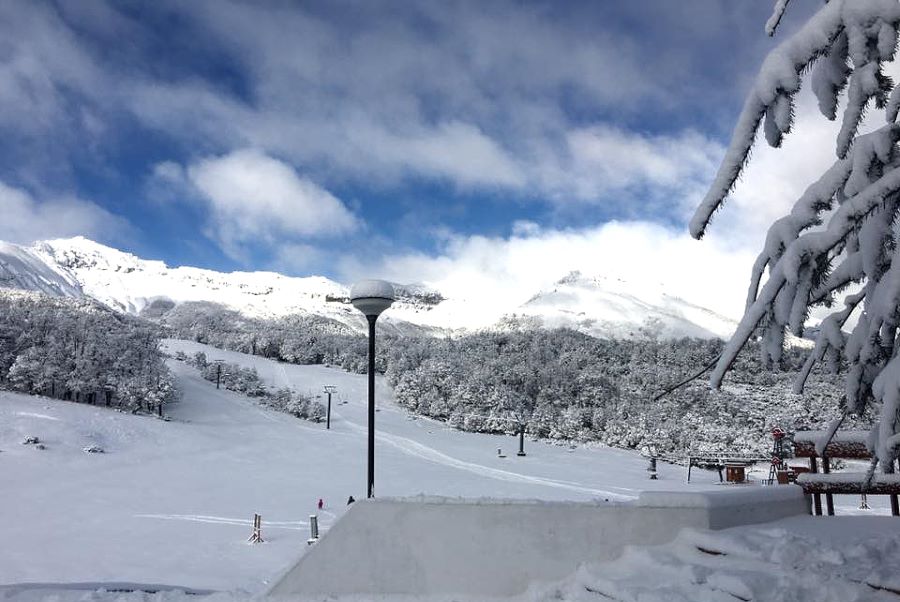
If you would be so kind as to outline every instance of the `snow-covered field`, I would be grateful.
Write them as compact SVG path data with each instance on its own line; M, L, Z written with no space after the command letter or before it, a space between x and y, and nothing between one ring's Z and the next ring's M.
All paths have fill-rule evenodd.
M193 367L171 361L184 399L169 409L170 423L94 407L0 392L0 470L4 494L0 498L0 516L7 518L0 544L0 585L31 583L138 583L238 592L237 597L261 591L306 545L309 514L317 514L324 530L346 509L347 496L365 496L365 377L319 366L294 366L180 341L168 341L170 351L205 351L210 358L254 366L266 382L316 394L326 385L335 385L331 429L258 407L252 401L200 379ZM393 403L388 387L378 382L376 493L382 496L430 495L559 500L626 500L649 488L664 490L720 487L716 474L699 471L686 486L683 467L660 465L660 481L648 481L645 460L635 453L601 447L570 447L526 441L527 458L515 457L516 439L458 432L430 420L414 418ZM247 544L254 512L262 514L264 545ZM49 590L0 589L0 598L37 599ZM21 444L29 436L37 436L47 449ZM82 449L97 444L105 453L88 454ZM319 497L326 503L322 512L315 508Z

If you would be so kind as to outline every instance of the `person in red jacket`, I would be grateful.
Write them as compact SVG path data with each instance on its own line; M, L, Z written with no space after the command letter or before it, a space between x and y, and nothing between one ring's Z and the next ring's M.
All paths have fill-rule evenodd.
M324 503L323 499L321 497L318 501L318 509L321 510L323 509Z

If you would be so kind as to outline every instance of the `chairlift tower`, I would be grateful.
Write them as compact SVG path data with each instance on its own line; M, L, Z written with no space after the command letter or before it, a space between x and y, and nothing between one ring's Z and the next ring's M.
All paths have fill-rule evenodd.
M658 454L656 442L651 442L646 447L647 451L648 463L647 471L650 480L658 480L657 461L659 456Z
M330 430L330 423L331 407L332 395L338 388L334 385L324 385L323 387L324 391L327 395L326 427L326 430Z
M224 360L220 359L217 359L213 361L216 366L216 388L219 389L220 387L220 383L223 370Z
M773 440L773 446L768 483L770 485L776 482L778 471L783 469L785 456L784 447L784 441L786 434L780 427L774 427L771 432Z
M516 455L522 457L526 456L524 449L524 439L526 428L526 424L522 422L519 426L519 449Z

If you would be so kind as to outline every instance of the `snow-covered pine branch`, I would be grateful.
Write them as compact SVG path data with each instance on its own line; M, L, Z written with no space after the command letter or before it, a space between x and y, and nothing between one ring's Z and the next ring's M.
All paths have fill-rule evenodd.
M874 445L883 470L890 472L900 449L900 364L897 360L900 314L900 254L895 227L900 201L900 126L894 123L900 108L900 94L882 70L883 63L894 59L900 23L900 3L896 0L831 0L766 58L742 110L730 144L715 179L689 225L693 236L702 238L715 212L722 206L747 161L761 121L768 144L778 147L791 129L794 99L806 71L812 69L811 86L824 117L836 119L839 95L846 90L842 122L836 141L837 162L800 197L789 214L771 225L764 248L754 264L744 317L710 378L717 387L741 350L761 328L764 353L769 362L780 359L786 329L801 334L811 306L833 304L835 295L855 284L861 290L846 298L844 307L823 320L816 345L797 379L795 390L801 391L815 363L825 361L835 368L842 358L849 366L845 382L846 410L861 414L870 403L882 404ZM869 106L884 109L887 125L870 133L858 136L858 127ZM788 2L778 0L766 31L773 34ZM841 330L857 307L863 308L849 337Z
M761 121L766 120L765 130L767 141L773 146L779 146L783 135L789 133L792 124L793 100L801 85L801 75L813 65L816 70L813 87L823 114L830 119L835 118L831 108L837 106L837 95L849 85L848 99L838 140L837 156L845 156L853 140L866 106L873 97L880 108L886 105L893 83L881 73L881 63L893 59L897 38L897 25L900 20L900 5L894 0L833 0L825 5L797 32L768 55L746 100L727 151L713 184L689 224L692 235L702 237L715 211L719 209L736 182L747 160Z
M773 10L773 13L765 26L766 33L770 36L774 36L776 30L782 18L787 6L789 0L776 0L775 6Z

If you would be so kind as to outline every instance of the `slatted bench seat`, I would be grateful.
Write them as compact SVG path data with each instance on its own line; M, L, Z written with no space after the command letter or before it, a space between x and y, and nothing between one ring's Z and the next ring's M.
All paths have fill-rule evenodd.
M810 472L798 475L796 482L803 488L804 492L813 496L815 515L822 515L821 494L825 494L827 515L834 515L833 494L844 494L889 495L892 515L900 516L900 505L897 500L900 493L900 474L876 474L869 488L864 487L866 477L865 473L831 473L830 458L870 460L872 455L868 448L869 431L838 431L823 450L819 449L821 443L827 439L828 432L822 431L801 431L794 434L794 456L800 458L810 458ZM822 460L822 474L818 469L817 458Z

